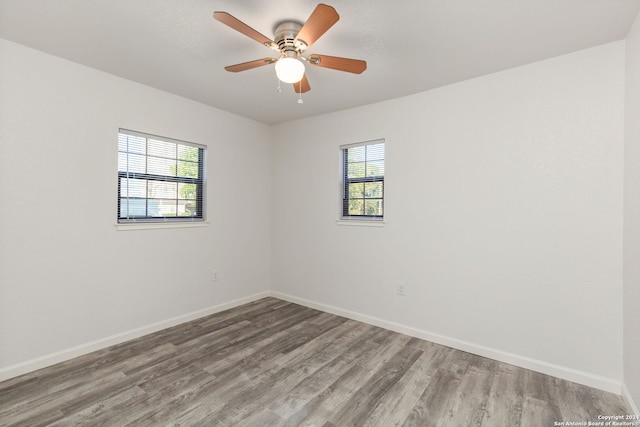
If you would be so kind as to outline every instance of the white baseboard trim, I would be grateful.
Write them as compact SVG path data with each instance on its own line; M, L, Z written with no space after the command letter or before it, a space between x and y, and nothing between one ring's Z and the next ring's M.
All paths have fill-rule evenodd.
M12 378L83 355L114 345L152 333L206 316L245 304L263 298L271 296L271 292L267 291L238 299L186 314L175 317L152 324L84 344L10 366L0 369L0 382Z
M387 329L481 356L563 379L620 395L622 391L622 383L612 379L573 369L498 350L493 349L472 343L418 329L393 322L351 311L274 291L271 296L301 305Z
M640 415L640 411L639 408L631 395L630 391L628 389L624 383L622 386L622 395L632 412L632 414L639 415Z

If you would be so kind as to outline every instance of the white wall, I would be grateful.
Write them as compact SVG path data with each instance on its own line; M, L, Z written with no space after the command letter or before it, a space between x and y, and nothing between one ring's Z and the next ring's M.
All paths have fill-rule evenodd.
M626 74L625 135L624 196L624 304L623 308L624 318L624 380L627 391L635 403L637 412L640 401L640 263L640 14L636 19L626 41Z
M20 364L141 328L249 296L270 289L270 183L271 131L268 126L26 48L0 39L0 243L0 376ZM208 145L207 189L209 226L200 228L117 231L115 225L117 185L117 131L121 127ZM212 285L211 271L217 267L221 281Z
M400 327L449 344L617 392L622 378L622 193L625 42L616 42L400 99L275 126L273 156L273 287L284 295ZM386 137L385 226L381 228L336 225L339 202L339 145ZM406 281L406 297L395 296L395 284Z

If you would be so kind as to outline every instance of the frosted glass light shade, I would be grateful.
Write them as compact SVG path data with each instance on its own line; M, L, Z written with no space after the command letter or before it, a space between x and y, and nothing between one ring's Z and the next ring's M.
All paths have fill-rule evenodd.
M286 83L295 83L299 82L302 78L304 74L305 70L304 64L300 60L293 58L289 57L285 57L278 60L275 65L276 74L279 80Z

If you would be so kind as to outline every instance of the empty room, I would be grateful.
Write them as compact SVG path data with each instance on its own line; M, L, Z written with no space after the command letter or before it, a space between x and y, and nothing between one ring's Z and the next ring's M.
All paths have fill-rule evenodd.
M0 13L0 426L532 426L640 426L640 0L484 0L335 1L326 4L305 0L1 0Z

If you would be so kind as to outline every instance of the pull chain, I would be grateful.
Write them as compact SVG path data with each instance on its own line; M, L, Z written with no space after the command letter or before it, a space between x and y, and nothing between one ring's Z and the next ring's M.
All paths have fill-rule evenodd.
M299 85L300 90L299 95L298 103L301 104L303 103L302 94L302 80L300 80Z

